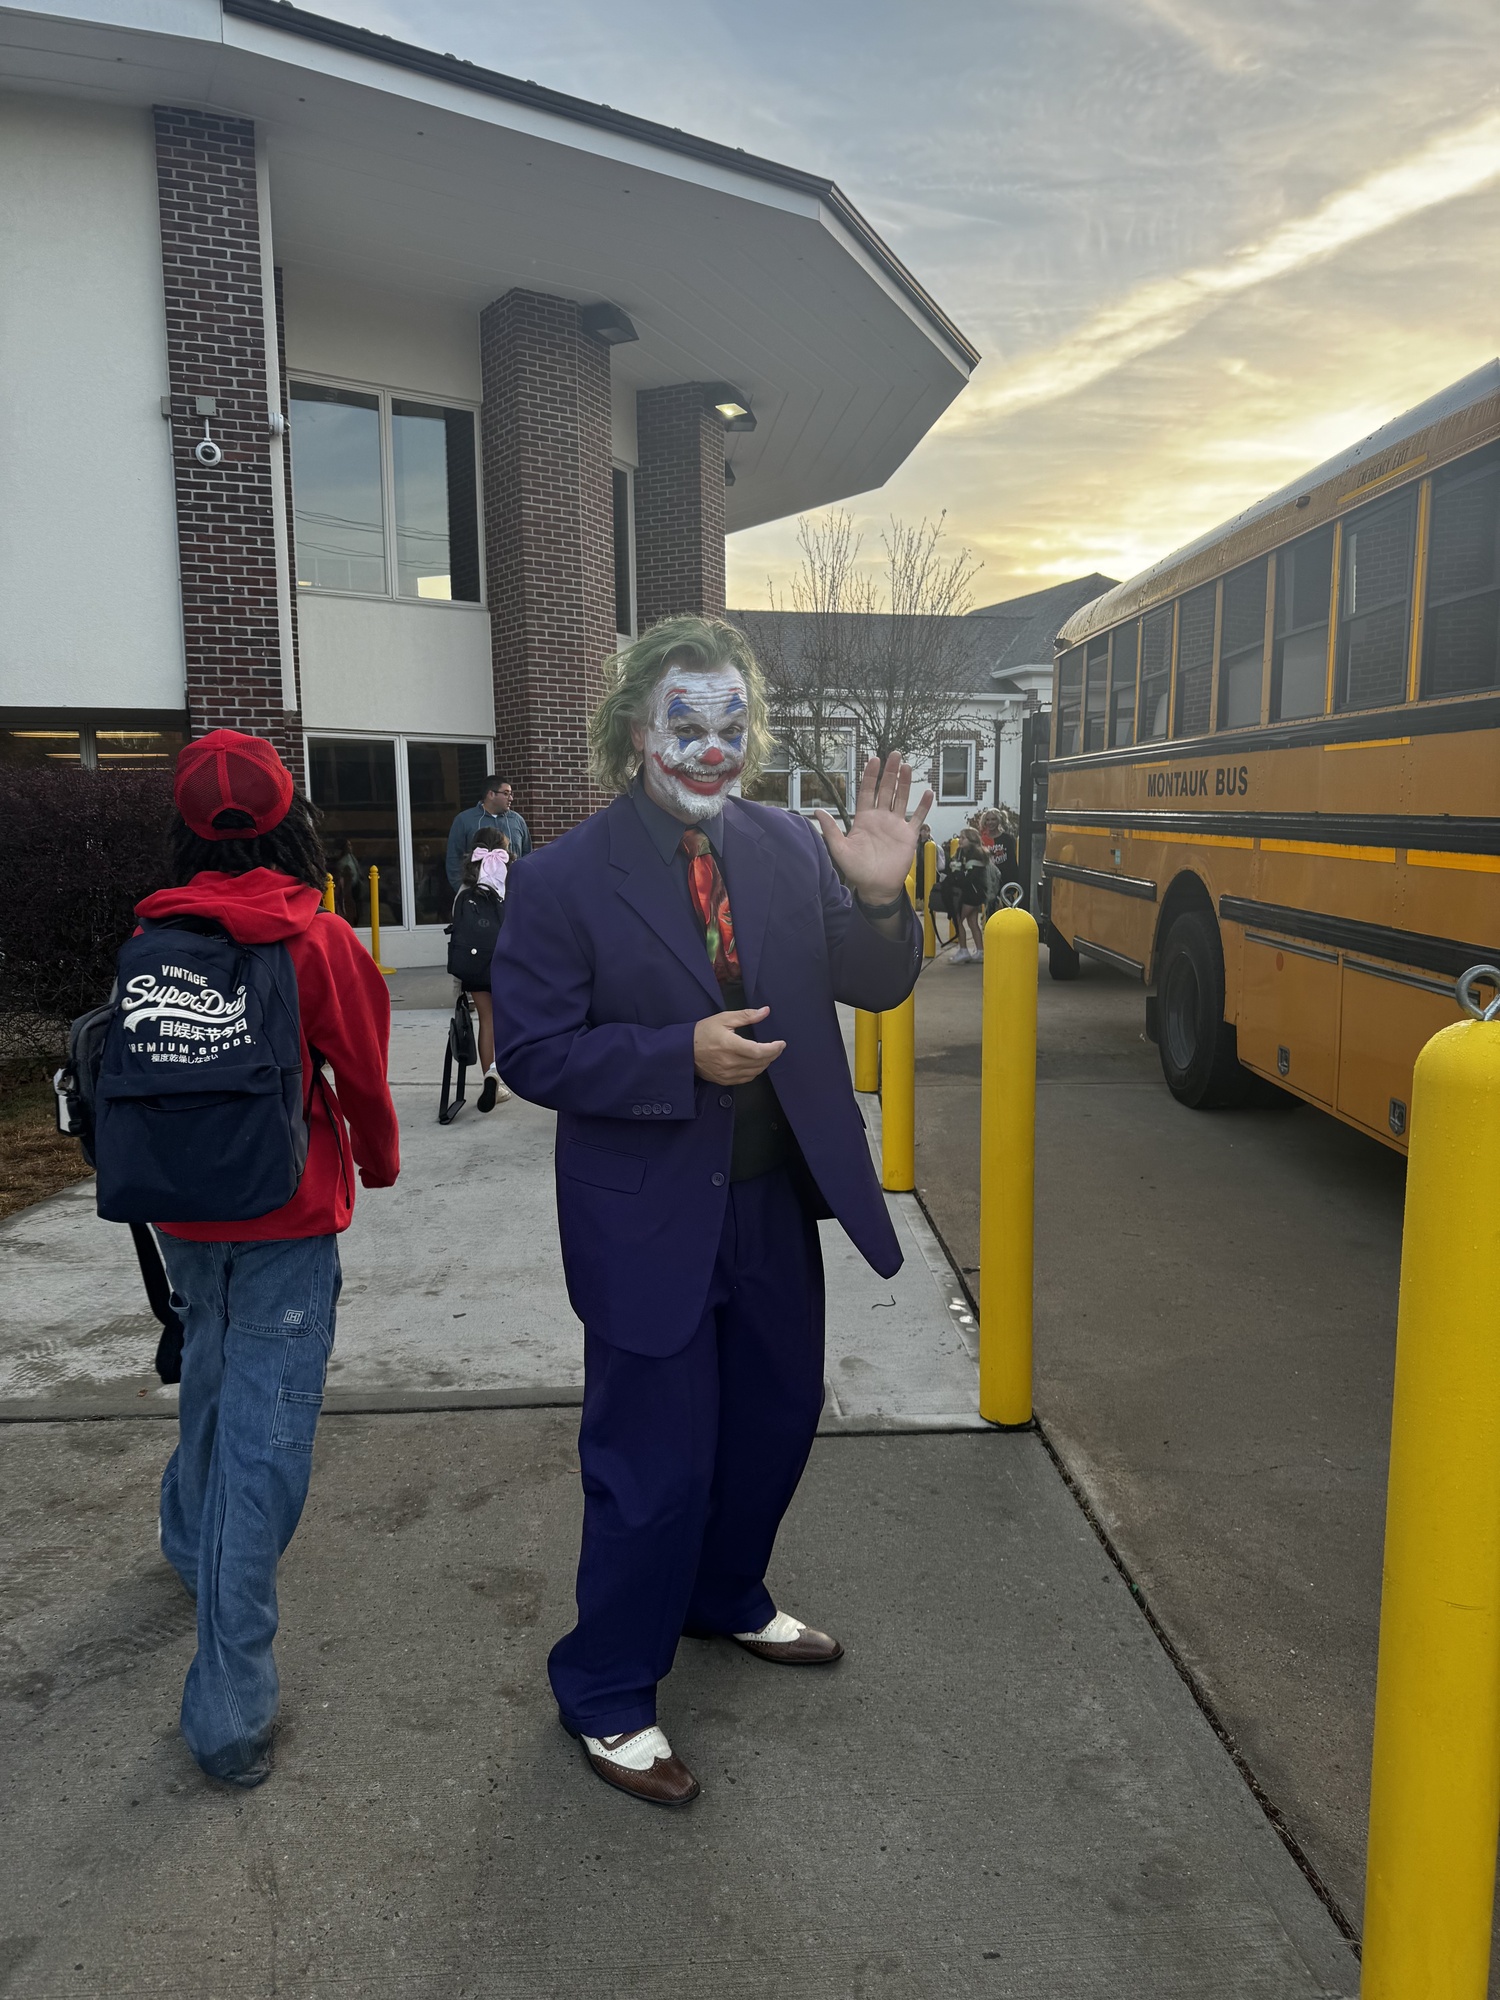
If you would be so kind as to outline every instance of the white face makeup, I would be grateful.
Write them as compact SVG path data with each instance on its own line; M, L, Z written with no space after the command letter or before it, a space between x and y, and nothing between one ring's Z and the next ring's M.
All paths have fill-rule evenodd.
M688 822L710 819L721 810L724 798L744 768L748 714L744 680L737 669L727 665L704 669L668 668L655 688L648 722L641 734L644 784L649 795L673 816Z

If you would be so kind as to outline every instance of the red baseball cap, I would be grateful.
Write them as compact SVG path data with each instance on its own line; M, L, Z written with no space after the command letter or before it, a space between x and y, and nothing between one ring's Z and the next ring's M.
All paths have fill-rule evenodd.
M189 742L179 753L175 767L174 800L186 824L196 834L208 840L258 837L272 830L284 819L293 798L293 779L274 746L266 740L222 728Z

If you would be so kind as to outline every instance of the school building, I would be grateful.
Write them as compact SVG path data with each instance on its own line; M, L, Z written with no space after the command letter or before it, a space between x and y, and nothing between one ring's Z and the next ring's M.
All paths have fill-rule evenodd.
M343 908L366 920L365 870L378 863L387 961L438 962L450 899L441 861L449 821L492 768L511 778L535 837L545 841L592 808L582 734L602 658L644 625L672 612L724 610L724 534L880 486L965 385L976 351L834 184L777 163L269 0L82 0L78 13L21 4L0 8L0 386L0 759L119 767L168 762L187 735L229 725L275 739L324 812Z

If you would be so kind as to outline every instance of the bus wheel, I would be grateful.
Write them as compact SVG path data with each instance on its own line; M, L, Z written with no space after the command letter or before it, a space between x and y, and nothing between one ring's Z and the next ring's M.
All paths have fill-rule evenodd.
M1079 955L1049 921L1047 928L1048 962L1049 975L1053 981L1062 982L1076 980L1080 975L1081 968Z
M1222 950L1217 926L1209 914L1190 910L1173 921L1161 954L1157 999L1158 1048L1164 1077L1174 1097L1194 1109L1244 1104L1253 1092L1255 1078L1237 1062L1234 1028L1224 1021L1224 974Z

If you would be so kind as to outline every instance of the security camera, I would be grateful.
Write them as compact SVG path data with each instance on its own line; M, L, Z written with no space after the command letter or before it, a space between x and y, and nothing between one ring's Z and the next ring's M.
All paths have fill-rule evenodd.
M207 419L205 418L204 437L194 445L194 455L198 462L206 467L216 467L222 462L223 456L222 448L211 436Z

